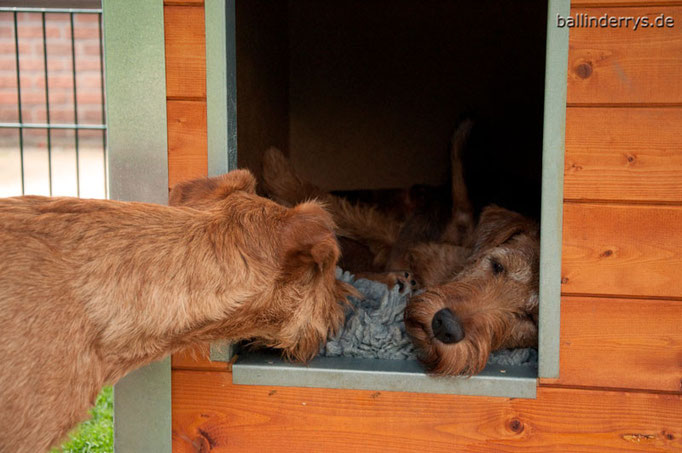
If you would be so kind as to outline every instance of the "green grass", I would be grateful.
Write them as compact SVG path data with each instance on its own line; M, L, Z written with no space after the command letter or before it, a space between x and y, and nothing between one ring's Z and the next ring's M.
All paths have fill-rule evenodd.
M92 418L82 423L69 434L69 440L63 444L60 448L53 449L51 453L109 453L113 452L113 396L112 387L105 387L97 398L95 406L91 410Z

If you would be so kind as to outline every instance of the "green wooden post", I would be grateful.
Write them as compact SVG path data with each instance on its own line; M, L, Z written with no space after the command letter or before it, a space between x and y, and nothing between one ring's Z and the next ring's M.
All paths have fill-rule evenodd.
M237 168L237 128L236 115L237 103L236 68L235 17L235 5L234 0L205 0L206 65L207 93L207 124L208 170L209 176L216 176Z
M568 50L568 28L558 28L556 21L557 13L565 17L570 13L570 0L549 0L548 10L544 116L543 147L541 221L540 301L539 338L539 378L555 378L559 377L561 266L563 205L563 186Z
M237 107L236 70L235 13L235 0L205 0L206 66L207 92L207 154L209 176L216 176L237 168L237 132L236 111ZM228 341L213 343L210 348L210 358L214 361L229 362L234 354L234 348Z
M159 0L103 0L103 17L108 133L109 194L112 199L166 204L168 181L166 100L163 2ZM114 444L116 452L171 452L171 435L170 360L166 359L133 372L116 384L114 391Z

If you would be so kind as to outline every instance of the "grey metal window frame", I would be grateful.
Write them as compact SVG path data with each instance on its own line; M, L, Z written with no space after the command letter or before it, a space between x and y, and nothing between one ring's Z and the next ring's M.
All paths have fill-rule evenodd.
M567 71L568 57L568 28L557 28L554 20L558 13L565 17L570 13L570 0L549 0L547 21L542 178L539 347L539 365L537 374L530 375L523 369L511 370L490 366L480 374L469 379L460 377L438 378L427 376L415 362L406 362L335 358L317 358L307 366L286 363L271 355L255 353L240 358L233 366L233 380L235 384L383 390L535 398L538 378L556 378L559 374L561 248L562 244L564 151ZM235 169L237 151L235 25L235 1L205 0L207 50L209 170L210 174L219 174L224 168ZM233 351L221 345L214 345L211 350L211 360L230 361ZM211 166L211 162L228 155L228 165Z

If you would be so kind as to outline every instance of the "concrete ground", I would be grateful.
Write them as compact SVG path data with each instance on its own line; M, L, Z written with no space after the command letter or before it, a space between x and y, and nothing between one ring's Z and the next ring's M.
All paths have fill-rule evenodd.
M105 198L105 185L104 154L101 147L87 147L79 149L79 167L80 197L85 198ZM77 196L77 190L76 155L73 147L56 147L52 148L52 196ZM24 182L25 194L44 195L50 195L50 185L48 157L47 148L27 147L24 150ZM19 147L0 147L0 197L7 197L21 195L21 159Z

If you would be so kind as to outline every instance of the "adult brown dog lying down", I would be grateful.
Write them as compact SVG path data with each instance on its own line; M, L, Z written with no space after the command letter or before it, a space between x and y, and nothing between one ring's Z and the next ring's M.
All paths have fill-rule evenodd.
M0 428L0 452L44 452L84 418L102 386L113 383L132 370L186 346L218 339L254 339L257 343L281 349L289 358L305 361L317 354L320 345L343 321L343 301L349 289L334 278L339 252L330 215L318 204L310 201L289 209L254 194L255 181L249 172L240 170L216 179L225 198L207 210L139 203L30 196L0 199Z

